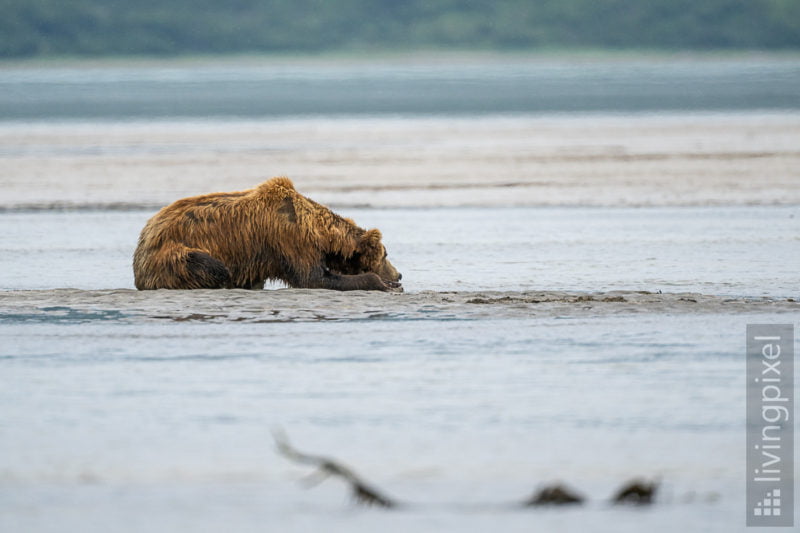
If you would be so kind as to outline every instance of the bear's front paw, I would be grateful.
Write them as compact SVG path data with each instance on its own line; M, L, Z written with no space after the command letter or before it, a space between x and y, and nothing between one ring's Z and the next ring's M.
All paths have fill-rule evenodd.
M382 282L386 288L385 291L396 292L403 292L403 288L401 283L382 279Z

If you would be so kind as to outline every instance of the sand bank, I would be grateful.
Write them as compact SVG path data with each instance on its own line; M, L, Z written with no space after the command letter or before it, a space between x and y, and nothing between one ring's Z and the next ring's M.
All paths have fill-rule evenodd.
M726 114L612 115L567 115L550 117L291 119L255 121L2 124L0 128L0 209L45 208L156 208L182 197L211 191L244 189L274 175L289 175L301 191L322 202L336 206L520 206L571 205L606 206L800 204L800 114L745 112Z
M227 290L168 291L100 290L57 289L53 290L0 292L0 322L56 322L73 323L97 321L174 321L274 323L279 322L386 320L471 320L622 315L648 313L670 314L737 313L798 313L800 304L793 299L763 298L733 298L691 293L654 293L641 291L584 292L548 291L489 291L394 293L355 291L346 293L303 289L284 289L261 291Z

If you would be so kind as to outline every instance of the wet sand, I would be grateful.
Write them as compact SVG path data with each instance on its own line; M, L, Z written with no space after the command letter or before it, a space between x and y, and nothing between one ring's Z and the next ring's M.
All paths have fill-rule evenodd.
M58 289L54 290L0 292L0 323L44 322L73 323L104 321L141 322L159 321L224 323L228 322L261 323L380 320L475 320L610 316L648 313L677 315L692 314L798 313L800 304L791 298L736 298L690 293L656 293L641 291L583 292L571 291L482 291L442 292L426 291L410 294L358 291L346 292L300 289L282 289L263 291L228 290L160 291Z
M181 197L214 191L246 189L274 175L290 176L300 191L331 206L419 207L464 206L629 206L800 204L800 115L795 110L784 113L748 112L717 114L535 116L466 118L338 118L278 119L259 121L185 121L0 124L0 178L3 188L0 209L85 208L120 209L161 207Z

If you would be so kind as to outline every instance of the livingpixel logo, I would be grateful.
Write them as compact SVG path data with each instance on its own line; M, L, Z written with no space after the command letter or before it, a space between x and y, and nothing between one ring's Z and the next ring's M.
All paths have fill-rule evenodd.
M756 504L756 505L753 509L753 516L781 516L781 510L780 489L773 489L772 491L768 491L764 499Z
M793 324L759 324L747 326L747 483L746 490L747 512L746 526L765 526L792 527L794 522L794 331Z

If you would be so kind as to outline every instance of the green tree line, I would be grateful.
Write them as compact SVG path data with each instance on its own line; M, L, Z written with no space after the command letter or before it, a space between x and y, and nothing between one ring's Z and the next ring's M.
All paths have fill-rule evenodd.
M314 52L376 48L381 49L459 48L464 49L601 48L702 49L800 49L800 0L249 0L0 0L0 57L11 58L62 55L158 55L260 52Z

